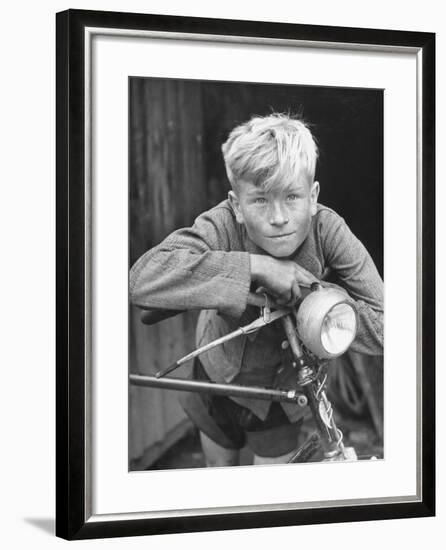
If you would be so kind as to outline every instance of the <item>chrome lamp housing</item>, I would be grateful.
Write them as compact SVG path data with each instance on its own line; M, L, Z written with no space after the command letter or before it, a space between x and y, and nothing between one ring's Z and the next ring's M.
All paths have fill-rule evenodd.
M296 325L298 334L306 348L319 358L328 359L340 356L350 347L356 335L358 322L356 309L354 303L345 292L339 289L317 285L317 289L309 293L302 302L296 313Z

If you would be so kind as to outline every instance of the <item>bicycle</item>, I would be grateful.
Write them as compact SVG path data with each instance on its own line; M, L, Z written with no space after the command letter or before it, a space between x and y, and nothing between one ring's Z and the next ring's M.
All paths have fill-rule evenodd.
M332 405L327 397L326 388L329 372L329 360L344 354L355 339L358 321L355 305L341 289L316 283L308 287L301 287L301 296L295 306L288 308L277 306L267 294L249 294L248 304L259 307L262 313L255 321L197 349L178 360L154 376L130 374L130 383L141 386L199 392L207 392L220 395L244 397L294 403L301 408L309 407L315 422L316 429L289 459L288 463L307 462L321 449L325 461L344 461L359 460L354 447L346 447L343 442L343 434L336 424ZM179 379L166 376L185 363L205 352L231 339L256 332L268 324L281 320L293 358L292 366L297 370L297 386L292 389L280 389ZM177 311L145 310L142 314L142 321L147 324L153 324L178 313Z

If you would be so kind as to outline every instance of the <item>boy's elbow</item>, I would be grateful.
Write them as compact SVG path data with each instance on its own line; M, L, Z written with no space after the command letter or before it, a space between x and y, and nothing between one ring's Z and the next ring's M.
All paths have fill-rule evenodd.
M379 314L377 319L374 320L372 328L367 332L365 340L365 344L368 350L368 355L376 355L380 356L384 354L384 338L383 315Z
M132 278L132 276L130 273L129 284L129 303L132 305L138 305L139 292L139 288L137 282L137 278L135 277Z
M140 301L143 290L143 286L141 273L143 269L144 256L138 259L132 266L129 273L129 302L133 305L140 305Z
M138 305L139 300L139 296L137 287L133 286L130 283L129 288L129 303L132 305Z

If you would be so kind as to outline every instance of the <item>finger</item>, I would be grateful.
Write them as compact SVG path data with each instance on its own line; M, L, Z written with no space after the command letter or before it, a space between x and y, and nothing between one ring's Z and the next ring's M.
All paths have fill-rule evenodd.
M318 281L318 280L313 274L302 267L298 265L297 264L297 269L296 278L299 283L306 285L310 285L313 283Z
M289 297L287 301L281 304L281 305L289 307L293 307L297 302L301 295L301 293L299 285L297 281L294 281L292 285L291 292L290 291Z
M299 284L300 283L296 280L293 284L291 293L293 305L301 298L301 290Z
M267 295L269 299L269 306L273 308L277 308L277 306L284 306L288 299L288 297L281 294L270 289L266 289L265 287L261 287L263 292L261 293ZM259 290L257 290L256 295L258 294Z
M301 296L301 291L298 282L294 281L291 288L290 292L286 293L287 294L282 294L280 298L276 299L276 303L279 305L289 307L293 307L297 302Z
M292 299L292 293L290 292L286 292L288 293L284 293L279 296L276 297L275 300L277 304L283 306L289 306Z

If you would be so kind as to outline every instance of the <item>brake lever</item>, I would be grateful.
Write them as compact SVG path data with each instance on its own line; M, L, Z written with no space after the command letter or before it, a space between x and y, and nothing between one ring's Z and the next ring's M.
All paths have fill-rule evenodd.
M272 312L270 311L268 306L266 304L262 309L262 315L258 318L244 327L240 327L234 331L203 346L197 349L176 361L165 369L157 372L155 375L156 378L160 378L168 374L186 362L232 339L242 335L247 335L256 332L265 326L291 313L291 309L279 309Z

